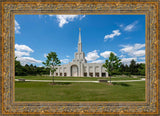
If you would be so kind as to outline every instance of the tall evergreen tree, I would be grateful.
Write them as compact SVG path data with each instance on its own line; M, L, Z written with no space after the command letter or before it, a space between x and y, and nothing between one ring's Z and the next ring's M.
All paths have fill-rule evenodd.
M138 72L137 65L135 60L131 60L129 67L130 68L130 72L132 75L136 75Z
M138 69L139 75L141 75L145 76L145 64L143 63L139 63L141 64L137 64L139 65Z

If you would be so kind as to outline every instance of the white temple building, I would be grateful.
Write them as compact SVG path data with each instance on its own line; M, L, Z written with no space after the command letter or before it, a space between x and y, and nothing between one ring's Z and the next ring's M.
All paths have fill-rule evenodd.
M78 48L78 52L74 53L75 57L72 61L67 64L59 65L61 66L56 66L57 70L55 72L54 76L60 76L77 77L108 77L108 73L106 72L104 67L103 66L102 67L103 63L87 63L87 60L85 58L85 54L82 50L81 33L81 29L79 29L79 35ZM51 72L50 75L51 77Z

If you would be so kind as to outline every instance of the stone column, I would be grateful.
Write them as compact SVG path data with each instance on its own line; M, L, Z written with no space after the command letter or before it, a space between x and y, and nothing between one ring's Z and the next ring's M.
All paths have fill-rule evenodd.
M54 77L56 76L56 72L53 73Z
M58 65L58 76L60 76L60 67Z
M82 63L81 64L81 77L84 77L84 67Z
M103 67L99 66L99 77L102 77L102 68Z
M87 64L87 77L91 77L89 75L89 66Z
M78 77L81 77L81 64L79 63L78 69L77 73L78 71Z
M64 67L62 67L62 76L64 76Z
M78 64L78 71L76 72L78 72L77 76L80 77L81 75L81 66L82 65Z
M95 66L93 66L93 77L95 77Z
M71 75L71 66L69 66L69 71L68 69L69 75L70 77Z
M50 76L52 76L51 69L50 71Z
M71 76L70 73L70 67L71 69L70 65L67 65L67 76Z
M106 72L106 77L108 77L108 72Z

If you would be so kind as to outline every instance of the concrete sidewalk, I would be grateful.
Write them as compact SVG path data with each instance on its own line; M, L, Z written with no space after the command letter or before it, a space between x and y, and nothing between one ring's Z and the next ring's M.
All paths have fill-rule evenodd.
M54 82L86 82L99 83L99 81L76 81L62 80L54 80ZM145 79L140 79L142 80L125 80L113 81L110 82L132 82L141 81L145 81ZM24 81L33 82L52 82L52 80L26 80ZM20 81L17 79L15 79L15 81Z

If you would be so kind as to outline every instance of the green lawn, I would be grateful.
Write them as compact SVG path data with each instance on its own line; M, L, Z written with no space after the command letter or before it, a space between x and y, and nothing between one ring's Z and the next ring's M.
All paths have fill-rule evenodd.
M18 101L144 101L145 99L145 81L142 81L138 82L114 83L114 85L107 85L104 83L66 83L60 83L56 85L51 85L47 82L15 82L15 100Z
M90 81L88 80L92 81L95 81L99 79L105 79L109 80L109 78L103 77L54 77L55 80L73 80L86 81ZM52 77L48 76L17 76L14 78L18 79L22 78L20 79L36 80L52 80ZM141 79L141 76L137 76L137 78L128 77L124 76L120 76L116 77L113 76L112 80L137 80Z

